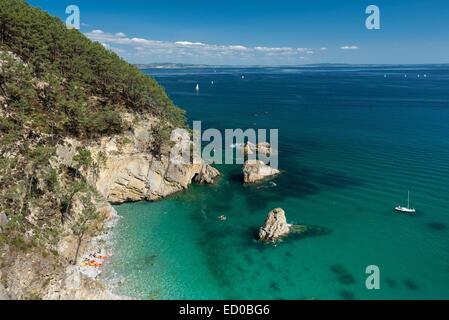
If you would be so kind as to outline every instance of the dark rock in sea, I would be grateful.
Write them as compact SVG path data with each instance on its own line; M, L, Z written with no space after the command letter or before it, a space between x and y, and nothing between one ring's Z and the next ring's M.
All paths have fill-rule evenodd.
M396 281L395 281L391 279L387 279L386 281L387 285L391 288L395 288L396 286Z
M270 290L277 292L280 291L280 288L278 283L273 281L274 282L271 282L269 286Z
M428 223L427 226L433 230L439 231L443 231L448 229L448 227L447 225L443 223L434 222L432 223Z
M347 273L347 272L344 266L340 264L335 264L337 265L332 265L330 268L331 271L338 275L341 275Z
M338 281L341 283L346 284L352 284L356 282L353 276L348 273L347 273L338 277Z
M348 272L344 266L340 264L336 264L331 266L330 269L337 277L338 281L343 284L352 284L356 282L355 278Z
M355 298L355 296L353 292L347 290L344 290L340 291L340 297L344 299L345 300L354 300Z
M417 284L414 281L410 280L405 280L407 281L404 281L405 286L410 290L412 291L416 291L420 289L418 288Z

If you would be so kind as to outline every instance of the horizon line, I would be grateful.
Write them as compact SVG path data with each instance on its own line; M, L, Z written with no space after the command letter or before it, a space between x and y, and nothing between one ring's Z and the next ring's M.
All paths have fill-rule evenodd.
M446 65L449 66L449 62L445 62L437 63L439 62L425 63L320 63L298 64L285 65L281 64L246 64L248 65L240 64L203 64L187 63L165 62L139 63L134 63L130 62L131 65L138 66L171 66L198 67L224 68L235 67L240 67L238 68L247 67L251 68L262 67L297 67L320 66L373 66L437 66L435 65L442 66Z

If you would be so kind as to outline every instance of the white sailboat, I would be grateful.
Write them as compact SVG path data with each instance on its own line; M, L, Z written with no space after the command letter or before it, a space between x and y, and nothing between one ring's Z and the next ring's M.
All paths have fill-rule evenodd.
M198 93L200 90L199 84L197 84L195 89Z
M412 213L410 214L416 213L416 209L412 208L410 208L410 191L408 191L408 198L407 207L397 206L395 209L395 211L405 213Z

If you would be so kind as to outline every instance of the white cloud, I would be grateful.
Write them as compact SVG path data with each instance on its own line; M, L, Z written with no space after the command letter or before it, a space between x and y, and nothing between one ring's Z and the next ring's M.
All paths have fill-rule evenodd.
M174 43L177 45L184 46L205 46L205 44L200 42L196 42L182 41L178 41Z
M239 45L232 45L228 47L229 49L234 50L241 51L245 51L250 50L247 47ZM226 46L225 46L222 48L226 48Z
M340 49L345 50L355 50L359 49L359 47L354 45L348 45L340 47Z
M130 37L121 32L115 33L108 33L101 30L94 30L84 34L89 38L94 41L101 43L106 47L120 54L124 57L130 60L149 61L161 60L169 61L173 58L181 61L185 58L194 59L201 59L205 57L219 61L240 59L241 60L253 59L254 61L271 59L271 61L281 63L287 59L303 59L303 54L313 55L316 50L323 50L323 48L316 48L271 47L263 46L250 47L239 44L223 45L188 41L184 40L176 41L163 41L134 37Z
M287 47L263 47L257 46L259 47L254 47L254 50L262 52L293 52L294 50L293 48Z

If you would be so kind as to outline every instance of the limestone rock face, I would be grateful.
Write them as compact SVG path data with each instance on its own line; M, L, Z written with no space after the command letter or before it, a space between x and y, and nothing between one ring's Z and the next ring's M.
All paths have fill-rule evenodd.
M4 212L0 212L0 227L7 224L8 222L8 218Z
M8 223L8 218L5 213L1 212L0 213L0 232L1 234L3 230L2 227ZM1 291L1 286L0 289Z
M272 177L280 173L280 171L271 167L267 165L262 161L256 160L249 160L245 162L243 171L244 177L244 183L251 184L256 183L267 178Z
M125 135L104 138L94 145L87 146L95 160L101 152L106 162L98 166L96 172L83 172L87 179L109 202L120 203L131 201L149 200L151 201L160 199L187 188L192 182L205 183L213 183L220 174L216 169L206 164L203 160L191 161L181 161L181 156L170 154L170 150L156 156L150 152L153 141L152 130L155 121L150 119L134 125L133 131ZM191 148L191 141L187 131L180 129L175 129L171 136L172 149L178 150L179 154ZM67 143L57 148L58 162L66 165L71 162L76 152L77 143L69 140Z
M10 300L9 299L9 295L8 297L6 289L1 283L0 285L0 301Z
M290 227L287 223L285 213L283 209L277 208L270 212L264 224L261 228L259 232L259 239L263 241L273 242L284 236L288 235L290 231Z
M246 156L256 154L256 153L261 154L268 157L273 151L269 143L267 142L261 142L257 144L251 143L252 142L248 142L244 145L243 150L243 154Z

